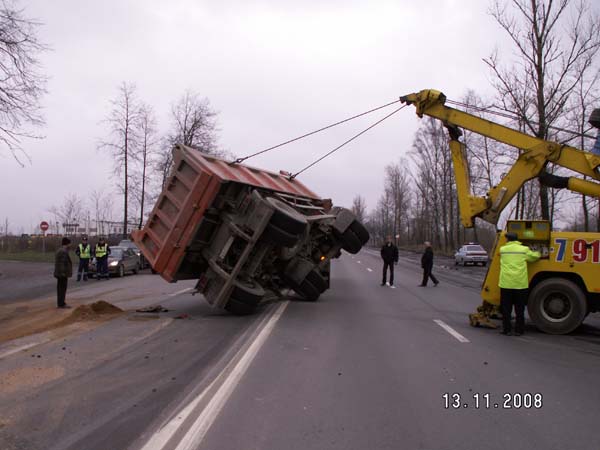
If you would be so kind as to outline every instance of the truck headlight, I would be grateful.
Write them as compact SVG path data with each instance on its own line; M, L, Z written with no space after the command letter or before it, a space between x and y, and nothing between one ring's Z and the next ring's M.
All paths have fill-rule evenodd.
M114 267L118 265L119 262L117 261L113 261L109 263L109 265L110 267Z

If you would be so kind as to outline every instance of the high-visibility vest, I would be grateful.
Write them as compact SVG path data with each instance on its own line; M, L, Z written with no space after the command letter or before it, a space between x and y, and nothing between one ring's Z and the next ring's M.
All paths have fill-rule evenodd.
M523 245L518 241L510 241L504 245L499 249L500 257L500 264L499 287L510 289L527 289L529 282L528 276L527 263L537 261L540 257L540 253L532 250L528 247Z
M91 255L90 254L91 249L90 248L89 244L87 244L84 246L81 242L79 245L79 258L82 259L89 259Z
M105 244L102 246L101 246L98 244L96 244L95 254L97 258L99 258L104 257L107 253L107 244Z

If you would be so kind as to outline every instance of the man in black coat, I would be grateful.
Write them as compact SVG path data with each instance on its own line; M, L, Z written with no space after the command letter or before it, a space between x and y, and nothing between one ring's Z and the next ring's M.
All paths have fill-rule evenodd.
M66 237L62 239L61 247L57 251L55 255L55 261L54 276L57 280L57 308L71 308L65 302L68 280L68 278L72 277L72 262L70 258L69 252L71 241Z
M433 265L433 251L430 242L424 242L425 250L422 256L421 263L423 270L423 278L422 283L418 286L422 287L426 287L428 282L429 277L434 282L434 286L436 286L440 283L432 273Z
M382 286L386 285L387 272L389 267L390 277L390 286L393 286L394 278L394 263L398 262L398 251L397 247L393 244L391 236L388 236L385 245L381 249L381 256L384 263L383 267L383 271Z

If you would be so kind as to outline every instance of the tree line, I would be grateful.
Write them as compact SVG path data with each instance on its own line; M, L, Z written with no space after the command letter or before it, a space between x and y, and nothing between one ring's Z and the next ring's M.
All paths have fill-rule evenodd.
M493 0L488 12L513 43L508 55L503 55L495 48L484 62L490 70L495 96L487 100L469 90L460 101L467 112L517 129L540 138L574 146L588 151L593 147L597 132L588 122L591 111L600 105L598 53L600 49L600 17L591 2L564 0ZM427 117L420 124L406 157L385 167L384 188L374 208L368 214L364 198L359 195L354 198L352 210L365 221L375 244L379 244L388 236L394 236L400 245L413 245L428 240L439 249L451 251L469 239L492 245L495 227L480 220L471 231L461 226L448 136L441 121ZM600 232L600 204L599 199L547 187L535 179L525 184L503 214L503 218L550 220L556 228ZM465 130L462 139L465 144L473 194L482 196L500 181L519 155L519 150ZM546 172L565 176L572 175L566 169L547 164Z

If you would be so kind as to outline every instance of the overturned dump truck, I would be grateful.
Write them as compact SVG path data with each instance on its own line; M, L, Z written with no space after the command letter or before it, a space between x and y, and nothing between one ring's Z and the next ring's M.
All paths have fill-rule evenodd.
M332 206L331 201L320 198L298 181L287 176L245 166L203 154L197 150L178 144L173 150L173 169L143 229L133 233L134 240L153 269L169 282L188 279L198 279L195 292L203 294L210 305L237 314L250 314L263 304L283 296L290 289L307 301L316 301L329 286L330 260L340 256L342 249L356 254L369 239L367 231L350 210Z

